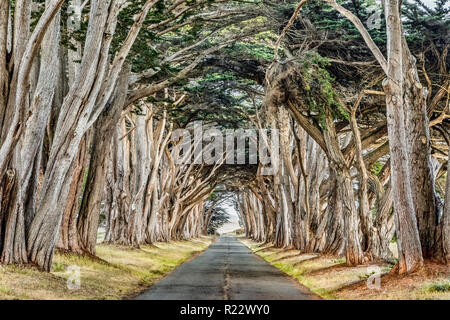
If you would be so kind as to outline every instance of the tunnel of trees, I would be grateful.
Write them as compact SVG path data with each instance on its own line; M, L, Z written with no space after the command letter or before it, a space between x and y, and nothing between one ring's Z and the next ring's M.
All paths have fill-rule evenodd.
M450 258L450 210L449 145L450 141L449 0L436 0L432 7L418 0L303 0L299 1L231 0L0 0L0 264L31 264L49 272L55 250L95 255L99 223L106 226L105 242L135 247L159 241L194 238L214 231L225 217L220 202L234 200L247 237L279 247L345 257L348 266L379 260L396 263L395 273L403 274L421 269L427 261L448 265ZM192 130L194 122L221 132L231 129L268 129L279 132L279 156L275 175L263 175L263 164L178 163L174 158L182 145L171 138L176 129ZM399 253L396 261L388 247L395 240ZM207 141L190 147L209 150Z

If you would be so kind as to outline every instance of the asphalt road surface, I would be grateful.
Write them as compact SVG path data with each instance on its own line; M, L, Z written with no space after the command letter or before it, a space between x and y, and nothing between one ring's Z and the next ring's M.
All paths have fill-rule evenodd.
M229 236L222 236L199 256L181 265L167 276L155 284L147 291L136 298L140 300L279 300L305 300L318 299L315 295L273 266L254 254L250 249L233 237Z

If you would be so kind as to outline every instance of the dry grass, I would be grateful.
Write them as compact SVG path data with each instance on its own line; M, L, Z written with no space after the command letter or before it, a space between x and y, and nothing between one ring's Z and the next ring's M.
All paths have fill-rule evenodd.
M13 266L6 266L0 267L0 299L120 299L133 297L143 291L166 274L191 257L207 248L214 239L207 236L190 241L179 241L168 243L156 243L150 246L143 246L139 249L102 244L97 247L98 259L82 256L55 253L52 273L41 272L33 268ZM73 273L69 272L71 266L80 267L81 285L79 290L68 290L67 280Z
M295 250L286 250L274 248L269 245L260 246L258 243L245 239L240 240L258 255L289 275L297 279L302 284L325 299L377 300L382 299L450 299L450 269L446 266L428 264L424 270L415 274L403 277L395 276L387 274L393 266L386 264L374 264L355 267L346 267L344 258L340 258L310 254L302 254ZM372 274L372 269L375 265L385 275L381 277L381 284L379 289L368 289L367 280Z

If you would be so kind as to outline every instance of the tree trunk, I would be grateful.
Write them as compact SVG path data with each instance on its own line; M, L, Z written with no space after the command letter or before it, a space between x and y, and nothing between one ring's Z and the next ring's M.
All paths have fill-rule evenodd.
M77 225L79 217L80 199L84 191L84 184L90 158L89 153L92 135L88 133L83 139L74 164L74 169L66 206L59 233L59 239L56 247L66 252L73 252L79 254L84 254L78 234Z
M445 204L444 208L441 222L443 226L442 228L442 232L445 263L450 264L450 149L449 154L447 168L447 177L445 197Z
M145 202L147 191L148 181L150 173L150 153L148 147L148 143L149 139L147 125L148 127L148 121L145 116L138 116L134 119L136 127L134 134L133 154L133 164L134 180L133 184L134 186L130 204L129 212L128 231L129 244L138 247L143 243L144 213Z
M422 87L417 73L416 60L407 47L406 41L403 36L403 68L404 104L407 111L406 116L407 144L409 157L410 173L410 179L414 209L416 214L420 240L423 257L435 259L444 263L444 251L442 239L442 227L440 214L440 204L435 189L435 175L433 168L431 152L431 144L429 120L427 112L427 97L426 88Z
M10 13L10 5L8 0L1 0L0 3L0 129L2 128L1 125L3 117L3 113L6 108L7 99L9 88L9 78L8 65L9 61L8 56L8 28Z
M335 130L335 126L329 110L326 110L326 122L327 128L323 130L325 141L330 157L330 165L332 161L333 168L336 172L337 182L341 195L345 229L345 246L347 265L351 266L360 265L363 261L363 254L359 234L359 228L358 213L353 188L353 182L350 173L339 145L339 141Z
M329 190L327 209L327 217L326 234L325 243L323 247L322 253L340 256L345 252L344 218L343 215L343 203L341 200L341 194L338 183L336 171L330 167L329 174L330 185Z
M50 270L51 263L66 202L71 182L71 173L72 163L77 153L82 138L88 128L88 123L102 84L108 62L108 51L112 39L104 36L105 32L114 34L115 22L114 18L107 21L109 14L114 16L115 12L110 8L109 1L93 2L91 4L91 14L81 69L77 80L66 97L61 110L46 172L41 193L41 200L34 220L29 232L28 243L30 260L44 270Z
M93 127L92 154L89 165L89 170L86 182L86 186L81 203L78 221L78 233L82 250L94 256L97 240L98 226L101 207L106 184L107 158L110 154L110 148L114 135L115 127L119 121L122 114L123 107L128 89L128 80L130 71L130 67L126 63L119 77L114 100L111 105L99 118Z
M42 41L41 56L41 66L33 100L29 110L31 114L27 121L22 138L15 151L12 163L14 167L13 172L17 172L18 180L14 190L15 194L11 200L11 207L1 209L8 210L3 250L1 259L3 263L24 263L28 262L25 236L34 217L37 189L41 164L42 144L45 134L45 129L50 115L56 84L58 80L59 60L58 56L60 32L59 17L59 12L51 23ZM46 7L52 6L54 1L47 0Z
M130 195L130 155L129 138L124 134L128 131L123 120L115 129L114 138L111 147L111 160L109 164L108 184L108 188L112 192L110 202L107 206L109 210L107 213L107 224L105 241L109 243L122 244L127 244L127 231L126 226L128 222L128 218Z
M403 58L402 31L398 0L387 0L385 6L385 16L387 17L388 61L387 79L384 80L383 84L386 95L387 120L391 161L391 175L396 223L397 236L399 252L399 261L398 270L400 274L414 271L422 267L423 263L422 253L413 198L413 192L410 181L411 168L410 163L408 132L406 119L406 115L409 111L404 100Z

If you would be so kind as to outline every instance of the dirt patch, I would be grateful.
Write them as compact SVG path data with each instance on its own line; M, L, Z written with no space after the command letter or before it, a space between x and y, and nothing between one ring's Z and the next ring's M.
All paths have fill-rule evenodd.
M450 299L450 274L448 266L439 265L431 262L426 262L425 268L415 273L405 276L401 276L389 273L381 277L379 289L369 289L365 282L356 284L345 288L339 291L338 296L348 299L419 299L423 300L432 299L442 299L446 300Z

